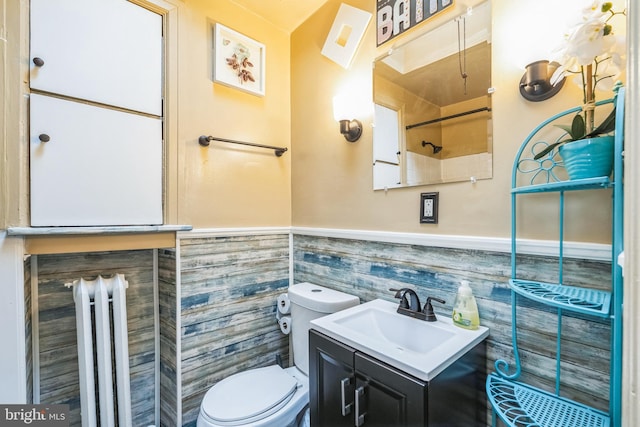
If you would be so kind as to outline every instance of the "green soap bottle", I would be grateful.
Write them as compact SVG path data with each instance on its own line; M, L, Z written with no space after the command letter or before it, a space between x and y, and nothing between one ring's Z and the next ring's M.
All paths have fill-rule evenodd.
M462 279L461 284L458 290L453 307L453 323L457 326L467 329L476 330L479 326L479 316L476 301L468 281Z

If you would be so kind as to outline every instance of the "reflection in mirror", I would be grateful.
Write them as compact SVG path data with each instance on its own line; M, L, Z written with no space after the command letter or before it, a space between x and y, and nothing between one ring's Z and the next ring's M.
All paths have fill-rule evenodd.
M391 51L375 61L373 74L375 113L375 125L373 139L373 163L374 189L386 189L410 186L492 178L491 61L491 17L490 2L484 2L465 13Z

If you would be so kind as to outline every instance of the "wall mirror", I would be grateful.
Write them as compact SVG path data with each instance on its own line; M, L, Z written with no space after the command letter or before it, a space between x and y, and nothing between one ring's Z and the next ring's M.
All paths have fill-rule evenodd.
M373 76L375 113L373 139L373 189L385 189L492 178L491 57L491 2L483 2L440 26L392 50L374 61Z

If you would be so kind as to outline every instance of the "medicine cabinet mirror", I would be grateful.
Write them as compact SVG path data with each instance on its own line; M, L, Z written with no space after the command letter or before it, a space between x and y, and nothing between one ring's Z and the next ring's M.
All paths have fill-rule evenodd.
M492 178L491 51L491 2L483 2L436 28L398 47L394 47L385 55L375 60L373 75L375 113L373 143L373 189L384 189Z

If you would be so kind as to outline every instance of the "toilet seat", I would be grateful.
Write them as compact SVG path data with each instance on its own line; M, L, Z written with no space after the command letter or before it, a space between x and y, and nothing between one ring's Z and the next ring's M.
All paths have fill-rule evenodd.
M243 425L258 421L275 413L285 406L291 399L299 386L298 381L279 366L268 366L238 373L226 378L215 385L206 393L201 406L201 414L215 424L222 426L232 426Z

